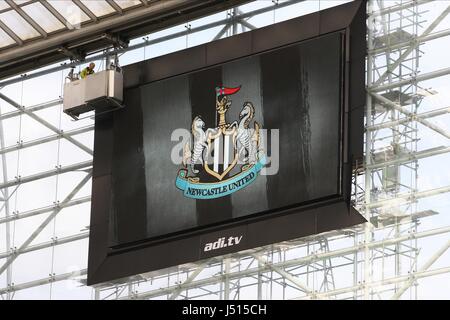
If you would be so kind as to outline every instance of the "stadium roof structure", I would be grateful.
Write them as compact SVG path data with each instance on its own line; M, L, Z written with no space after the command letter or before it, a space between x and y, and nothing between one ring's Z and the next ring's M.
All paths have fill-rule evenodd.
M249 0L5 0L0 2L0 75L1 79L56 62L69 59L74 60L83 60L86 55L105 48L113 46L126 47L129 40L159 29L219 11L247 2Z

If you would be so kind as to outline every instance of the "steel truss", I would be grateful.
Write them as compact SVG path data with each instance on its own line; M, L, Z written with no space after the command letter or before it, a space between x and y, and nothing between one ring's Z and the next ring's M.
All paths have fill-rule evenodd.
M439 236L449 236L450 226L422 229L420 222L439 214L432 210L419 210L418 201L450 191L450 186L435 186L427 190L418 190L419 161L450 153L450 145L446 145L424 149L417 147L423 128L430 129L433 134L449 140L450 132L435 123L432 119L450 113L448 103L432 110L421 112L427 94L433 94L432 90L422 88L421 82L450 74L449 68L422 73L420 67L422 44L450 35L450 30L434 31L450 14L450 5L423 29L422 8L429 0L402 1L386 3L380 0L368 0L367 104L366 113L365 160L355 166L353 198L354 204L370 222L364 225L255 249L155 273L150 273L99 285L92 289L92 299L186 299L201 298L224 299L254 298L261 299L340 299L419 298L418 285L422 279L450 273L450 266L432 267L450 248L450 241L439 242ZM90 181L92 160L62 166L56 165L55 169L21 177L20 172L13 178L8 178L8 154L15 153L50 142L64 140L90 156L93 151L77 139L77 135L93 131L93 126L82 123L75 129L64 131L56 127L37 114L41 110L60 107L60 99L27 108L0 92L0 100L17 110L0 115L0 153L3 179L0 183L0 236L6 240L5 252L0 251L0 280L4 273L4 281L0 283L0 297L12 300L17 292L62 281L77 280L80 286L85 284L86 269L63 273L50 273L48 277L16 284L13 280L16 260L20 255L81 241L89 236L88 230L59 238L55 236L43 242L33 242L60 212L90 202L90 196L77 196L78 191ZM85 62L107 58L111 55L148 47L152 45L212 28L222 26L215 39L254 28L252 17L302 2L295 1L275 2L269 6L245 14L238 7L228 11L228 19L194 27L187 24L185 30L151 40L144 38L143 42L86 58ZM22 212L14 211L12 197L23 184L66 174L75 171L82 173L79 182L64 198L47 206ZM5 145L3 121L25 115L51 130L54 134L28 141L18 141L16 145ZM26 221L32 217L45 217L19 246L13 245L12 224L18 221ZM80 63L74 62L0 82L1 87L70 68ZM434 253L421 260L420 240L435 239Z

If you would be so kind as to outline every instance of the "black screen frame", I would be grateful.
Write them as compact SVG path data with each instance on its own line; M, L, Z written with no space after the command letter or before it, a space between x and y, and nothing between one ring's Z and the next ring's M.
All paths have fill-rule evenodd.
M346 4L224 39L202 45L124 67L124 90L135 88L144 84L204 69L241 58L258 54L317 38L324 35L338 32L342 34L342 78L341 94L340 177L339 194L309 203L302 203L288 207L225 222L139 242L113 247L109 243L113 232L110 221L112 206L111 196L112 184L112 149L114 136L111 127L112 117L107 115L96 119L94 150L94 160L88 269L88 285L117 279L234 252L362 223L366 220L352 208L350 201L352 166L356 159L363 158L363 124L365 97L364 80L366 48L365 42L366 26L366 1L355 1ZM244 241L237 246L209 252L201 250L205 243L224 237L238 234L245 235ZM269 227L273 232L267 233Z

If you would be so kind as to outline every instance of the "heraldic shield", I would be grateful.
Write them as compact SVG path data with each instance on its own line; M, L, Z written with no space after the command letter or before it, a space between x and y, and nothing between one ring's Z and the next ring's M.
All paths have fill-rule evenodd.
M253 104L249 102L245 102L239 116L239 120L230 123L226 122L226 114L232 103L228 96L238 92L241 87L233 88L218 87L216 91L216 110L218 117L217 127L204 130L206 125L199 115L193 119L191 131L193 140L192 149L189 142L185 145L183 153L183 168L179 170L175 185L183 191L186 197L197 199L211 199L225 196L242 189L247 186L255 180L267 162L260 144L260 126L255 120L253 129L248 128L253 119L255 111ZM215 178L218 182L202 182L198 176L200 171L194 166L201 163L203 171ZM241 163L240 172L232 175L233 169Z
M237 127L228 128L224 127L225 128L218 128L217 132L209 132L207 138L207 151L213 151L207 153L212 155L213 160L212 167L210 167L207 157L204 161L204 167L206 172L221 181L236 165L238 161L237 136Z

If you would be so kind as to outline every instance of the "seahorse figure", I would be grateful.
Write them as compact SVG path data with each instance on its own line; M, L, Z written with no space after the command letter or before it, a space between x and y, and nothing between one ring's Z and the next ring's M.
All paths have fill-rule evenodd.
M238 129L237 139L239 143L240 147L238 153L239 157L243 152L244 156L243 162L248 162L250 154L252 136L249 127L250 121L253 119L255 111L253 104L250 102L246 102L243 107L241 111L239 116ZM255 122L255 128L259 129L259 125Z
M194 168L195 165L199 160L202 165L203 163L203 150L208 147L206 142L207 138L206 134L204 130L205 124L203 120L198 116L194 118L192 125L192 133L194 140L192 154L190 163L191 169L194 174L200 172Z

